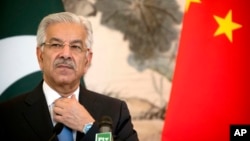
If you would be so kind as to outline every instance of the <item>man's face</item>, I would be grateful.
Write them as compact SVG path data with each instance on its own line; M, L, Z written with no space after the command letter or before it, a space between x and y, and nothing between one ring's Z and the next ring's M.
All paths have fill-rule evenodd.
M92 55L86 47L85 41L87 34L83 27L77 24L67 23L56 23L48 26L46 30L46 39L45 44L43 47L43 51L39 46L37 49L37 55L40 67L43 72L44 79L47 83L53 87L61 86L66 85L72 85L74 88L74 85L79 85L80 79L86 72L88 67L91 60Z

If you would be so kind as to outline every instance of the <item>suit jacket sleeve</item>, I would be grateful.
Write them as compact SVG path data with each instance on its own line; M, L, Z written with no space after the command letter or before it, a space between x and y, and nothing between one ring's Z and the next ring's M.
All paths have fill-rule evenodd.
M137 141L138 140L136 131L133 129L133 125L132 123L130 114L127 106L125 102L122 102L121 105L121 115L118 123L116 129L117 129L115 133L113 134L118 136L114 136L114 139L121 140L133 141Z
M99 96L97 96L93 93L89 94L95 97L95 99L92 104L92 107L87 107L86 108L95 119L96 121L88 132L81 140L82 141L94 141L96 133L100 133L99 132L98 120L103 116L106 115L111 117L113 121L112 133L113 135L114 141L138 141L138 139L137 132L134 130L130 113L126 103L125 102L118 99L113 98L96 94ZM88 99L92 99L85 95L85 98L88 97ZM85 103L86 105L90 105L90 104ZM93 109L93 105L95 105L95 109L94 107Z

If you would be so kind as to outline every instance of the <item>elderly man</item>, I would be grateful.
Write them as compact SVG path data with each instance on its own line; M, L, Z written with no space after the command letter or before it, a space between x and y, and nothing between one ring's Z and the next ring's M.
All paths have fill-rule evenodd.
M33 141L61 140L65 139L68 141L72 140L77 141L94 141L96 134L100 132L98 122L104 115L111 118L112 126L112 140L137 141L138 139L137 134L133 127L130 114L127 106L125 102L120 100L90 91L80 84L80 80L86 72L91 62L92 56L91 46L93 41L91 25L84 17L67 12L62 12L49 15L42 20L38 28L37 35L37 58L41 69L43 73L43 81L32 91L21 95L15 98L0 104L0 137L8 140ZM55 125L61 125L62 128L54 134L53 129ZM66 139L63 133L69 133L70 139Z

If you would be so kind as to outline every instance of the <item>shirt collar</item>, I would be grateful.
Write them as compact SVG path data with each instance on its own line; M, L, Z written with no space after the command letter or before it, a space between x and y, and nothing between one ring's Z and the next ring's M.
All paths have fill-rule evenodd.
M44 81L43 82L43 89L45 96L48 106L49 106L57 99L61 97L60 94L53 89ZM77 100L78 102L79 96L79 87L72 93L75 94Z

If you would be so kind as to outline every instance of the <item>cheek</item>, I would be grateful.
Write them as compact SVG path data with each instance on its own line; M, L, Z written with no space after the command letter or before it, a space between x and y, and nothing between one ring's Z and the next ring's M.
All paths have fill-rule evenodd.
M49 56L45 56L43 60L43 69L50 70L48 69L53 69L53 61L54 63L53 59L54 61L53 57Z
M79 71L85 71L86 67L87 69L87 64L88 64L86 59L81 59L83 60L79 60L78 63L78 67Z

